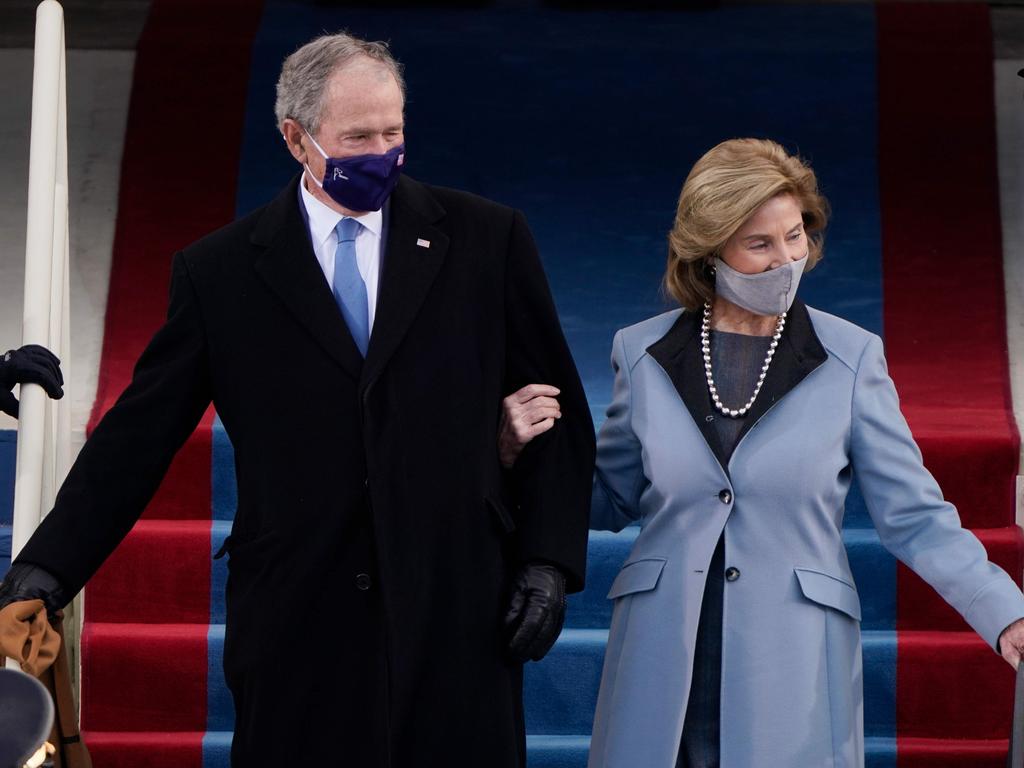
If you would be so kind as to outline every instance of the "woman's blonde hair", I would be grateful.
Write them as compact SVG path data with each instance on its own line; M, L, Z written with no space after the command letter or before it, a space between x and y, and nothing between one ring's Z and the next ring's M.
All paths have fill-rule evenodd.
M799 204L809 245L807 270L811 270L821 257L825 229L829 212L827 200L819 193L815 174L807 164L774 141L748 138L728 140L717 145L700 158L691 170L683 185L673 226L668 236L668 260L663 282L664 290L686 309L695 309L714 298L714 280L708 264L710 258L718 255L727 241L761 205L779 194L792 194Z

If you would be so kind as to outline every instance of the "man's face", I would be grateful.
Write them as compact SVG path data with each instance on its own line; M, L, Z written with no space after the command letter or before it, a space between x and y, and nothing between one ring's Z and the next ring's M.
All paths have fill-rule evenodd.
M333 73L328 80L320 126L314 137L328 155L338 159L369 154L382 154L404 142L404 99L397 81L386 67L369 58L362 58ZM293 155L301 163L305 163L317 180L322 180L326 166L325 159L311 142L302 127L292 120L285 120L285 136ZM339 206L316 185L306 180L306 188L325 204L346 214L356 213Z

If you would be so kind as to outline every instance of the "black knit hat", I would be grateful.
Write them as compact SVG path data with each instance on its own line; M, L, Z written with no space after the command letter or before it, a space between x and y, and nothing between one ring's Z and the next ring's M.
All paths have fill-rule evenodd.
M0 768L20 768L33 756L49 737L54 719L54 707L49 693L43 685L33 677L13 669L0 669Z

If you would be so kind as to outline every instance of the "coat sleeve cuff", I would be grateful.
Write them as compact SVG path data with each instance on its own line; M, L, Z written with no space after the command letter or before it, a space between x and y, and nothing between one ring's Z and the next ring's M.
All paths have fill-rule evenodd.
M1011 624L1024 616L1024 596L1008 575L992 582L984 587L973 600L964 615L971 627L998 653L998 640L1001 633Z

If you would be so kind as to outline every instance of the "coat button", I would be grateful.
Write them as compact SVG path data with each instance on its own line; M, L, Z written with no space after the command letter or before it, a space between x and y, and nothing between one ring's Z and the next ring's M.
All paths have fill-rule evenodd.
M728 567L725 572L725 577L727 581L732 582L738 580L741 574L738 568L732 567Z
M718 495L718 497L722 503L727 504L731 503L732 499L732 493L727 489L722 489Z
M369 575L364 573L361 573L356 576L356 585L359 590L364 591L369 590L372 584L372 581Z

